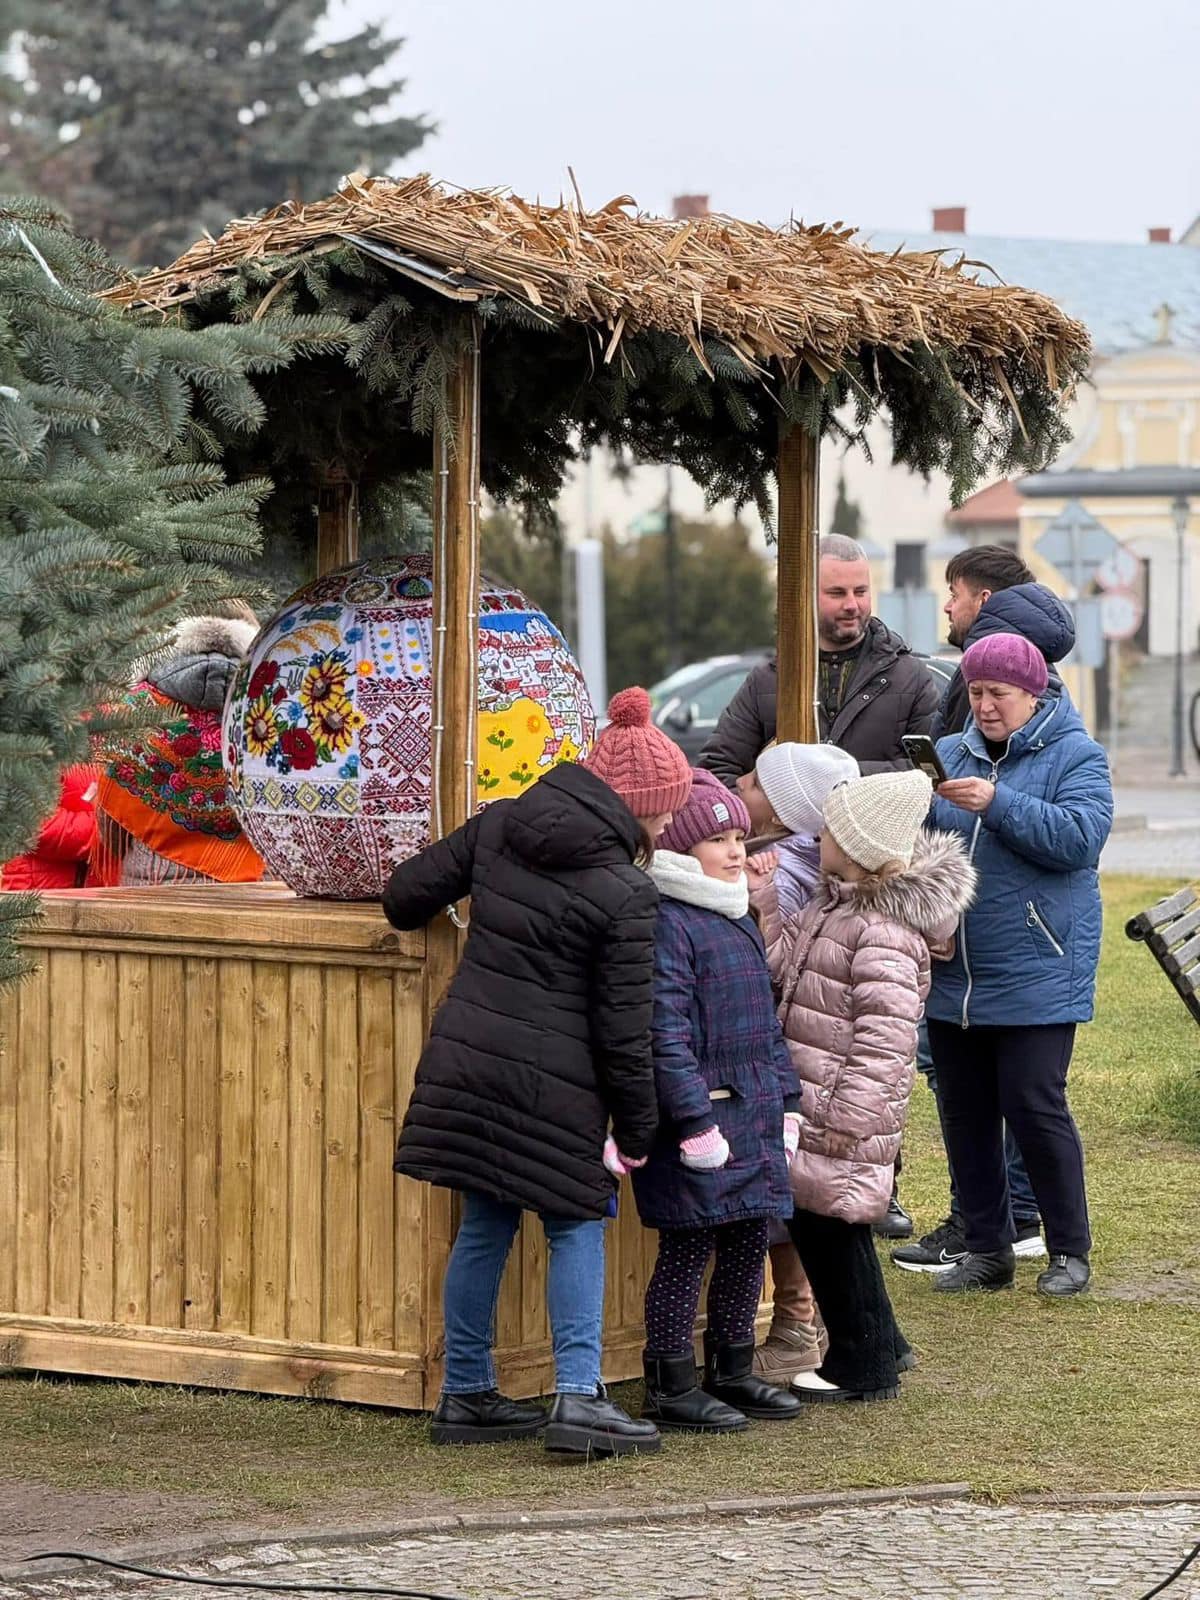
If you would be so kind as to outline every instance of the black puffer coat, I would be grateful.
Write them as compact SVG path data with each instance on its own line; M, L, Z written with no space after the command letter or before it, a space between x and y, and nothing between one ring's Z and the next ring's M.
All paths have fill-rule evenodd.
M432 1026L398 1144L395 1170L436 1185L481 1192L551 1217L587 1219L603 1216L615 1187L601 1160L610 1117L618 1148L631 1158L649 1155L658 1122L652 1054L653 940L659 895L648 875L633 864L641 842L640 826L612 789L581 766L562 765L516 800L500 802L396 869L383 897L384 912L399 929L414 929L463 896L471 895L470 928L461 964Z

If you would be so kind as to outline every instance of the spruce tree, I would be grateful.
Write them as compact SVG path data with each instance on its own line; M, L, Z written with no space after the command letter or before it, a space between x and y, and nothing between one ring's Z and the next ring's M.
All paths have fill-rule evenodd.
M165 264L207 230L216 234L232 219L291 198L318 198L330 192L345 173L360 168L381 171L420 145L430 125L391 109L401 83L390 70L399 45L372 24L330 43L313 41L330 0L109 0L104 6L48 0L37 7L21 40L29 71L18 122L9 128L6 182L57 198L69 210L76 228L131 265Z
M835 502L829 531L834 534L839 534L857 540L862 536L862 516L860 508L857 503L849 499L846 490L844 472L839 472Z
M259 546L255 511L270 486L262 479L229 484L213 457L214 423L248 434L262 423L262 404L249 375L285 365L298 353L341 342L345 331L336 319L190 330L123 317L94 296L116 273L97 247L71 236L60 213L41 201L0 199L0 860L24 850L55 803L60 766L89 758L91 740L113 721L104 715L129 685L133 666L179 617L248 589L247 565ZM31 909L27 896L0 895L0 983L21 969L11 936Z

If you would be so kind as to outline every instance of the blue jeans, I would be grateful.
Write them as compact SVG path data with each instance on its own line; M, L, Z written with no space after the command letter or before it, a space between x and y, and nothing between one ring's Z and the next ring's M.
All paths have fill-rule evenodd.
M521 1218L521 1208L473 1191L463 1194L462 1220L451 1253L444 1282L445 1358L444 1394L470 1394L497 1387L492 1351L496 1308L501 1280ZM549 1248L547 1298L558 1393L595 1395L599 1381L605 1273L605 1221L540 1218Z
M1004 1131L1004 1150L1013 1220L1016 1229L1040 1226L1039 1208L1021 1151L1011 1130L1006 1123ZM923 1019L918 1032L917 1066L925 1076L929 1087L934 1096L945 1146L945 1125L942 1101L939 1091L937 1074L929 1047L927 1027ZM950 1209L955 1216L961 1215L958 1187L947 1147L947 1159L950 1182Z

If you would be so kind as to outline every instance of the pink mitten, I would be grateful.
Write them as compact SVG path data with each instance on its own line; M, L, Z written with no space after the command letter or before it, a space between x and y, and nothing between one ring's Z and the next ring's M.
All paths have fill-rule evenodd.
M604 1166L614 1176L619 1178L645 1165L648 1158L632 1159L626 1157L619 1150L613 1137L609 1135L605 1141L602 1158Z
M731 1149L716 1124L704 1131L681 1142L681 1158L684 1166L694 1170L717 1170L728 1162Z
M802 1118L798 1112L789 1112L784 1115L783 1141L786 1158L789 1166L798 1149Z

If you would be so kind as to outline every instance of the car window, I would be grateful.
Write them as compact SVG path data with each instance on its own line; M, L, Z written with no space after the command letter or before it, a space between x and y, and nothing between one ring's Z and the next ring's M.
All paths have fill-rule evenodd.
M694 708L694 722L715 723L747 676L747 666L740 664L711 679L691 692L685 691L682 698Z
M657 713L668 700L675 698L687 698L686 691L688 685L698 679L703 677L712 670L713 663L710 659L686 665L651 687L649 693L653 710Z

